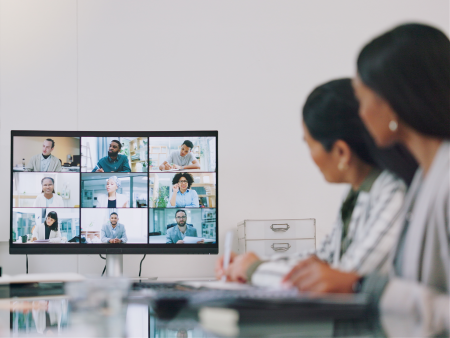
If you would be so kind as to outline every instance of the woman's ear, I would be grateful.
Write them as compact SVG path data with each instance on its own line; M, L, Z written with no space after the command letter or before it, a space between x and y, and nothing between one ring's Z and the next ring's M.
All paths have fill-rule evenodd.
M337 162L338 168L341 172L342 171L348 168L350 164L352 157L352 151L350 147L345 141L341 140L337 140L334 144L332 150L332 152Z

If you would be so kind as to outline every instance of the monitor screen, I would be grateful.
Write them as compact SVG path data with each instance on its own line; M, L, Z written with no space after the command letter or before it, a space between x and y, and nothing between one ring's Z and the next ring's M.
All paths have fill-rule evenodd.
M218 254L218 131L114 132L54 131L11 131L11 195L10 254L93 254L97 253L124 254L154 253L159 254Z

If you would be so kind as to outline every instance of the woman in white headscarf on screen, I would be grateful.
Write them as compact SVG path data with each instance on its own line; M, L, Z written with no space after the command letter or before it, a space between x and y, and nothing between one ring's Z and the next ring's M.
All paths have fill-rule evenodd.
M111 176L107 181L106 185L107 195L108 196L102 195L98 197L98 203L97 208L124 208L129 207L128 204L129 196L122 194L116 192L121 187L121 183L117 176Z

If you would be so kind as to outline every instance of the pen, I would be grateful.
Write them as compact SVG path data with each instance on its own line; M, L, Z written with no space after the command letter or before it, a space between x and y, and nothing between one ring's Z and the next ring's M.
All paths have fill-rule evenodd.
M233 240L234 231L233 230L229 230L226 234L225 241L225 249L223 261L223 270L226 271L229 265L231 256L231 252ZM222 281L225 282L226 280L226 275L222 276Z

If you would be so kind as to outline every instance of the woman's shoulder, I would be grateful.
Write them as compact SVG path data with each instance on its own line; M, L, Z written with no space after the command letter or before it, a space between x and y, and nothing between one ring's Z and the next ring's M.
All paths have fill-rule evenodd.
M389 189L398 188L403 190L406 191L406 185L403 179L402 179L390 171L388 170L383 170L374 182L373 188L376 189L376 188L381 189Z

